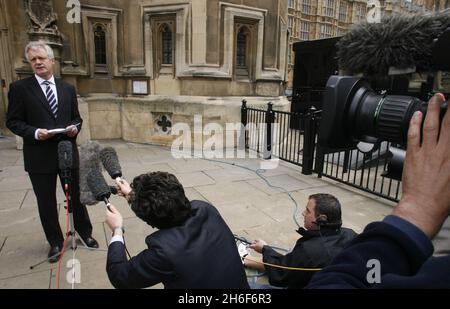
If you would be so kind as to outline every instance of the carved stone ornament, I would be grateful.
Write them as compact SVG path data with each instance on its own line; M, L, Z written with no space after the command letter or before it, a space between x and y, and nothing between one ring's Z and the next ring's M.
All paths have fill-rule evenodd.
M58 31L56 24L57 19L57 15L53 11L53 5L52 0L25 0L26 11L30 19L31 25L32 30L40 32L50 32L57 33Z
M169 135L171 134L172 126L171 116L163 114L165 115L159 114L156 118L154 129L155 129L155 133L159 135Z

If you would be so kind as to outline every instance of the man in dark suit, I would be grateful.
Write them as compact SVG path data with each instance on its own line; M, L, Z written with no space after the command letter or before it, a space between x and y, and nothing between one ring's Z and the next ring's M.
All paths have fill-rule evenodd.
M92 237L92 228L86 207L80 203L79 192L79 186L78 153L76 145L76 138L81 128L82 120L79 114L75 87L53 77L54 55L52 49L44 43L40 42L30 42L25 49L25 54L35 74L34 76L11 84L8 97L9 101L6 126L14 133L22 137L24 141L23 153L25 169L28 173L37 199L40 218L47 239L51 247L48 256L51 263L58 262L64 239L59 223L58 218L56 195L56 184L58 172L58 143L63 140L71 141L73 148L73 168L71 172L71 199L73 210L75 228L88 247L97 248L99 244ZM66 128L66 133L52 134L48 131L56 128Z
M117 288L142 288L152 286L162 282L166 288L176 288L181 289L192 288L231 288L235 289L249 288L243 265L232 233L215 207L203 201L189 201L186 197L182 186L174 175L163 172L156 172L138 176L133 180L132 188L124 181L118 181L118 189L128 200L134 213L148 224L159 229L145 238L148 248L129 260L127 260L123 238L123 219L119 212L111 205L111 211L107 211L107 217L106 222L113 232L111 243L108 249L107 272L111 283Z

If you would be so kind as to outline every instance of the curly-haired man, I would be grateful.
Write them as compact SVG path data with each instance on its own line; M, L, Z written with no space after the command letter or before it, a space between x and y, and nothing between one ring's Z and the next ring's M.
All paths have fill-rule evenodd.
M148 247L136 256L127 261L122 233L123 218L113 205L107 213L106 222L113 232L113 236L108 250L107 271L111 283L117 288L142 288L161 283L167 288L248 288L245 272L235 242L233 234L215 207L204 201L189 201L186 197L183 187L174 175L163 172L155 172L140 175L134 178L131 187L125 180L117 181L119 191L128 201L136 215L145 222L158 230L148 236L145 241Z

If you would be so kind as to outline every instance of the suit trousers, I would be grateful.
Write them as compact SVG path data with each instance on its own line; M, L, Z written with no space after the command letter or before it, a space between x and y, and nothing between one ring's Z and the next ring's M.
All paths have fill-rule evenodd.
M59 222L58 215L56 193L56 183L58 174L39 174L29 173L29 175L37 201L41 223L48 241L51 246L62 245L64 239ZM90 237L92 233L92 227L87 210L85 205L81 204L80 200L79 183L79 169L71 169L71 180L69 184L71 208L73 212L75 229L82 238ZM60 181L64 192L65 181L59 173Z

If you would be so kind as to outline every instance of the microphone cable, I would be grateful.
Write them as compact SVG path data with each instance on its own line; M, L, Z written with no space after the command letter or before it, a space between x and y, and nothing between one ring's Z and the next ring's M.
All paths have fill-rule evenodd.
M122 229L122 235L121 235L123 242L126 253L129 259L131 259L131 256L128 249L126 245L125 236L125 230L123 226ZM110 208L110 204L111 205L108 199L105 199L107 200L103 202L106 204L107 210L107 211L112 212ZM113 237L112 235L111 239ZM114 230L113 233L114 235Z
M246 259L253 262L267 266L271 267L276 268L287 270L300 271L309 271L314 272L322 270L322 268L307 268L291 267L285 266L269 263L264 262L248 258L248 255L243 258L245 261Z
M132 258L130 253L127 247L125 238L124 234L125 234L124 230L121 231L123 231L121 236L122 236L123 243L125 250L126 254L130 260ZM111 243L110 244L111 246Z
M66 238L65 238L61 252L59 254L59 259L57 271L57 278L56 276L57 284L57 289L60 289L60 276L61 266L66 249L66 248L68 244L70 230L69 227L70 224L69 219L69 192L66 187L65 189L66 197ZM73 271L75 270L73 266ZM74 262L74 258L73 256L73 260Z
M124 247L126 252L129 259L131 260L131 258L132 258L126 245L125 236L124 237L125 232L123 232L122 236L124 244Z
M297 216L299 211L299 207L297 201L293 197L291 193L285 189L271 184L262 174L268 170L262 169L256 169L256 170L234 163L224 161L205 158L200 156L196 156L194 151L192 158L206 161L215 163L219 163L236 167L246 170L256 174L260 178L270 187L279 190L283 193L287 195L294 204L294 211L292 216L293 220L299 229L301 226L297 220ZM175 151L179 153L183 154L184 152L177 150L171 149L169 150L167 146L148 144L149 146L160 148L165 151L170 152Z

